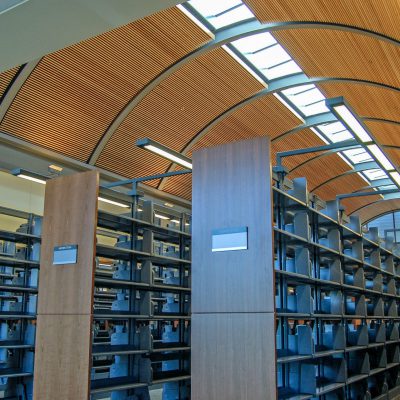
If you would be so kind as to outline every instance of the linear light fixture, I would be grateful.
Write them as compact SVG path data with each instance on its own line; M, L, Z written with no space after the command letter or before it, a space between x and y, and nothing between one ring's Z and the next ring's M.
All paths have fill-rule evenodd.
M27 170L20 168L18 168L11 171L11 174L18 177L35 182L41 184L45 185L47 181L51 177L47 177L43 175ZM130 206L119 202L102 197L98 197L98 200L104 202L117 206L125 208L130 208Z
M155 216L157 218L164 220L170 220L170 218L166 216L159 214L155 213L154 217Z
M367 146L370 151L377 160L382 166L385 170L389 171L393 171L396 169L395 168L391 162L386 156L383 152L378 146L377 144L373 144Z
M342 121L351 132L363 143L373 143L373 140L366 127L359 119L356 114L349 105L348 105L343 97L338 97L326 100L326 105L335 115L338 119Z
M98 199L99 201L113 205L124 208L130 208L130 206L126 204L122 203L109 199L102 197L99 196Z
M395 171L396 172L391 172L390 174L392 178L397 184L398 185L400 186L400 176L399 172Z
M11 171L11 174L15 176L41 184L46 184L46 181L48 178L44 176L21 168L18 168Z
M153 140L148 138L137 140L136 145L139 147L148 150L161 156L185 168L192 169L192 160L176 151L173 150Z
M389 172L395 182L400 186L400 182L397 182L391 173L396 171L396 168L390 159L388 158L367 128L357 115L357 114L345 100L343 97L337 97L335 98L326 100L326 105L331 112L336 116L355 137L358 141L371 156L379 165L385 171Z

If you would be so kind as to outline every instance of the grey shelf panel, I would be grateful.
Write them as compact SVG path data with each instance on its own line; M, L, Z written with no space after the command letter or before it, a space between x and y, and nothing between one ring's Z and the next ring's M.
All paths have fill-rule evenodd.
M20 369L8 368L4 369L0 369L0 378L12 378L25 377L29 377L33 376L33 373L29 372L26 372Z
M15 231L0 230L0 240L21 243L25 244L29 242L40 242L42 237L34 235L26 233L14 232Z
M30 320L36 319L36 314L25 313L21 312L20 313L14 312L8 312L0 311L0 320L9 320L32 319Z
M146 291L174 293L191 293L191 289L183 287L173 285L169 285L155 284L151 285L146 283L132 281L126 280L119 280L108 278L95 277L95 282L96 286L101 287L105 286L111 288L134 288L140 290ZM96 292L95 296L99 295Z
M19 341L0 341L0 349L32 349L36 346L33 345L25 344L23 342Z
M160 234L164 237L183 236L188 238L192 237L190 233L167 227L163 227L140 219L134 218L128 216L120 215L100 210L98 213L98 227L124 232L129 234L132 230L133 225L137 227L148 229Z
M144 257L148 257L151 255L148 253L136 250L127 249L103 244L96 244L96 255L107 258L126 260L130 260L132 256L133 257L143 259Z
M24 266L32 268L39 268L40 264L38 261L32 261L28 260L18 259L14 257L9 257L2 255L0 255L0 265L11 266L19 266L24 267Z
M192 318L187 315L173 314L167 315L169 314L158 314L150 316L148 315L144 315L132 314L128 312L120 312L116 311L106 312L103 311L99 312L94 312L94 319L99 320L124 320L135 319L141 321L149 321L166 320L170 321L179 320L189 320Z

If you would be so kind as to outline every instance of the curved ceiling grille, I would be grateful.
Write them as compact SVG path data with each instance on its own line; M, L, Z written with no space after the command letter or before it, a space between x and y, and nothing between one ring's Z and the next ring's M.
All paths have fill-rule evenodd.
M400 17L400 3L396 0L317 0L269 0L268 2L257 0L243 0L252 10L255 14L257 18L264 22L269 21L323 21L355 26L381 33L395 38L400 39L400 32L398 28Z
M172 63L211 38L175 7L64 49L45 57L36 68L18 94L0 127L3 130L38 145L49 148L83 161L87 160L101 136L116 115L135 94L150 80Z
M240 39L193 59L155 87L128 115L112 136L99 157L97 166L128 177L147 175L166 171L171 165L166 161L134 147L135 140L141 137L150 137L178 151L188 148L190 156L192 149L263 135L275 138L301 125L302 121L273 96L260 97L221 119L206 132L203 128L232 107L264 89L269 80L302 71L310 77L352 78L381 83L392 87L384 88L352 83L326 83L299 87L281 92L281 98L287 100L303 118L326 111L324 97L344 96L361 116L399 121L400 87L400 47L375 37L342 31L318 28L281 31ZM166 69L210 40L211 36L176 7L127 25L44 57L22 87L5 116L0 129L25 140L86 162L113 121L145 86ZM261 21L325 21L359 27L399 39L400 4L395 0L336 0L281 0L246 0ZM290 176L307 176L310 188L321 186L316 192L324 198L333 198L336 194L359 190L368 183L357 174L346 175L332 182L332 177L351 171L351 166L337 155L322 157L309 162L317 153L285 159L285 165L294 170ZM225 0L218 2L192 0L187 7L204 8L203 22L208 29L217 33L235 23L233 30L253 15L239 0ZM344 140L348 137L333 125L322 125L317 128L326 135L323 140L311 129L303 129L274 142L272 152L319 145L328 140L333 142ZM373 133L384 145L398 146L397 126L385 123L367 122ZM189 199L191 194L190 176L181 176L166 181L163 190ZM0 97L17 72L17 68L0 74ZM377 199L373 196L348 201L352 210ZM397 150L393 149L387 151L397 163L400 158Z

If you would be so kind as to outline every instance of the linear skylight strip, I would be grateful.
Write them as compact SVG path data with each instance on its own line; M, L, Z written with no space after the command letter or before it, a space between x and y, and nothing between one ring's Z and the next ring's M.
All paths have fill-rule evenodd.
M235 24L235 23L256 18L246 4L239 0L191 0L187 3L192 7L216 30Z
M178 4L176 7L190 19L199 27L206 33L214 40L215 38L215 36L213 32L201 21L195 16L186 8L181 4Z
M235 5L234 5L229 8L222 11L214 15L206 16L207 19L213 18L217 18L225 14L235 10L243 5L243 3L239 3Z
M259 75L245 62L233 51L230 49L228 45L223 45L222 48L232 57L244 68L255 78L265 87L269 87L266 81Z

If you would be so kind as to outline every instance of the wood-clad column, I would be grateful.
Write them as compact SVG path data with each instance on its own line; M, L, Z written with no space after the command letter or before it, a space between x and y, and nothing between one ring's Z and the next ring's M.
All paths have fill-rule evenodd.
M98 182L99 178L97 172L92 171L50 180L46 187L40 269L34 382L34 400L87 400L89 396L92 336L94 269L96 243ZM54 247L66 245L78 245L76 264L53 265Z
M211 148L201 149L193 154L193 170L192 293L192 400L263 400L276 398L276 369L274 299L273 235L270 142L266 137L252 140L233 143ZM236 233L246 229L248 233L247 250L211 251L217 235L227 233L226 247L238 245Z

